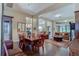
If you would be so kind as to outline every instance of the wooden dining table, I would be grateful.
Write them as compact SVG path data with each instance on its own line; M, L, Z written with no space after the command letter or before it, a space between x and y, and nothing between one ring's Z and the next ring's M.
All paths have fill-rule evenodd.
M32 37L28 38L30 37L25 37L25 40L33 41L41 39L42 38L36 37Z
M30 37L25 37L25 41L27 45L27 43L32 46L32 51L34 51L34 47L37 42L40 42L38 41L42 39L38 37L32 37L28 38Z

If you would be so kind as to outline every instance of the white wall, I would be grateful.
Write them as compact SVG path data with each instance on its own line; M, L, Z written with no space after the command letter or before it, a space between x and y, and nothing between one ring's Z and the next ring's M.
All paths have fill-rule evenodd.
M25 20L28 15L25 14L14 10L10 8L5 7L4 10L4 15L15 17L12 19L12 31L13 35L12 33L12 38L14 42L19 41L18 35L17 32L17 22L21 22L25 23Z
M2 10L2 4L0 2L0 56L1 54L1 22Z

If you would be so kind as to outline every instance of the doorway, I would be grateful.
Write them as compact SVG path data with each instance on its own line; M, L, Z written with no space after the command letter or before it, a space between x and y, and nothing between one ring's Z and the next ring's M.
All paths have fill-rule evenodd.
M2 18L3 16L2 27L2 41L5 41L12 40L12 17L8 16L4 16L3 14Z
M9 45L9 41L12 41L12 19L13 17L2 15L2 19L1 30L1 38L2 38L1 42L2 40L1 45L1 54L3 57L4 53L4 44L3 46L4 42L8 42ZM13 47L13 46L12 45L12 47Z

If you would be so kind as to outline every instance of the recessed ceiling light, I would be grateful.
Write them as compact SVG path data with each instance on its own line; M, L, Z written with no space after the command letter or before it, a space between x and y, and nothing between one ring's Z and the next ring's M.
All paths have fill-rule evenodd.
M61 15L60 14L56 14L55 17L60 17Z

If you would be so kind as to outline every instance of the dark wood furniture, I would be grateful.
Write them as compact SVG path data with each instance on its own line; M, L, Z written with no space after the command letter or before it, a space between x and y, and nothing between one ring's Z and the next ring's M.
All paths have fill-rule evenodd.
M42 36L38 36L40 37L30 37L32 38L26 37L25 40L26 44L31 46L31 50L32 52L36 52L37 51L38 53L41 46L43 51L44 51L44 41L46 37Z
M26 37L22 35L19 35L19 47L24 51L36 52L37 50L39 53L39 48L42 47L43 52L44 50L44 40L47 39L47 35L40 35L36 37L34 35L31 37Z
M26 38L25 40L27 44L28 42L28 45L31 45L33 53L34 52L36 51L37 50L38 52L40 47L44 48L43 44L44 46L44 41L40 38Z
M64 33L63 38L65 40L69 40L69 33Z
M25 46L26 42L25 44L25 39L24 35L19 34L19 48L21 48L24 52Z
M62 42L63 37L59 37L55 36L54 39L55 41Z
M66 40L69 40L69 33L67 32L55 32L54 40L61 42L61 41ZM63 40L62 40L62 39L63 39Z

